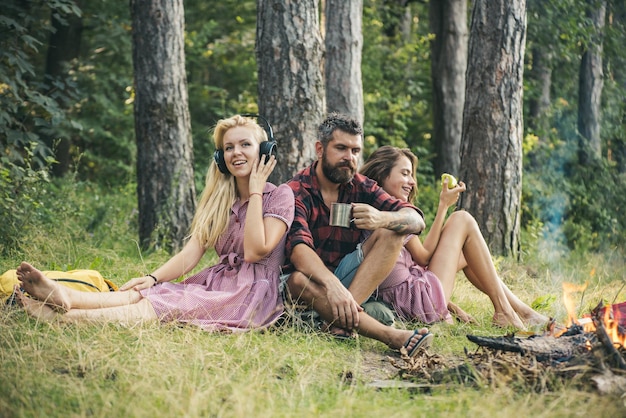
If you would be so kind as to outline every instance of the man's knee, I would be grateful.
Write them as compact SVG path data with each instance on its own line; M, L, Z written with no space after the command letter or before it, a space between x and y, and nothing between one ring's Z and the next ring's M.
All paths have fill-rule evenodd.
M363 243L363 252L366 257L372 249L376 247L384 249L386 251L397 251L399 252L404 243L404 240L406 236L384 228L379 228L373 232L371 236Z
M406 235L400 234L394 231L384 228L379 228L374 230L372 234L368 240L380 241L385 242L402 242Z
M286 282L286 288L290 299L294 302L300 301L309 302L312 297L315 286L313 282L306 276L297 271L292 273L289 277Z

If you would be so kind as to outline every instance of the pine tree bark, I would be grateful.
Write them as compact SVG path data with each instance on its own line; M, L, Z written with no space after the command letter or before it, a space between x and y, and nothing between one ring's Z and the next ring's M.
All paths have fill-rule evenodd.
M602 147L600 134L601 104L601 98L603 86L603 70L602 65L603 33L606 11L606 0L587 0L588 6L588 17L592 23L594 35L582 56L579 77L578 127L580 135L578 155L580 165L586 165L593 161L598 161L602 155Z
M195 193L193 169L192 148L185 67L184 42L184 12L182 0L154 0L146 1L130 0L131 7L135 93L134 110L137 147L137 180L139 216L139 236L142 247L156 246L175 251L181 247L190 225L195 205Z
M461 206L475 216L491 251L498 255L519 255L522 173L522 141L523 131L522 114L523 70L526 29L525 0L477 0L473 5L469 43L469 51L461 150L461 180L465 181L468 189L463 195Z
M291 178L295 172L312 162L315 158L315 144L317 128L324 116L325 108L325 90L323 76L323 45L320 31L318 2L314 0L293 1L285 0L257 0L257 31L256 44L258 75L259 112L269 120L273 127L278 146L278 163L269 180L277 184L281 183Z
M352 116L363 125L364 119L363 86L362 87L361 67L363 39L362 32L362 17L363 9L362 0L347 1L343 0L326 0L325 11L325 48L326 52L325 67L326 93L326 106L329 113L334 111Z
M457 175L460 169L460 149L463 120L463 109L465 98L465 75L467 67L468 40L467 17L467 0L443 0L429 2L429 17L431 31L435 36L431 44L431 74L433 89L433 139L436 154L434 162L435 175L439 176L445 172Z

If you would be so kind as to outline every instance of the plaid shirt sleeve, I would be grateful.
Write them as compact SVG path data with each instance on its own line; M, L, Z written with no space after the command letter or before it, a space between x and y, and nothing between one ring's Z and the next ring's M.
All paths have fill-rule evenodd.
M314 240L310 230L308 221L311 217L311 213L314 209L310 205L311 195L297 180L292 180L287 183L294 190L295 202L295 209L294 220L287 236L286 245L286 253L288 257L296 245L303 243L315 250ZM309 202L308 206L305 202Z

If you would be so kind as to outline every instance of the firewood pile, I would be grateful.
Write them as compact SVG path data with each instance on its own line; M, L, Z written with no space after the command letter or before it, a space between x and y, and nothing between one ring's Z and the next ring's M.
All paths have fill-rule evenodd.
M558 334L552 325L541 335L533 335L529 337L518 337L514 335L491 337L468 335L469 340L479 346L475 351L465 350L466 358L454 361L448 360L439 355L428 353L412 358L403 353L400 360L389 358L390 362L397 368L402 379L427 381L434 384L449 383L458 383L481 386L490 386L513 385L521 389L538 392L552 391L567 384L587 389L592 388L604 394L626 394L626 350L624 346L626 331L622 325L626 317L621 321L608 320L611 327L607 329L607 320L616 309L607 313L608 308L600 304L591 312L592 331L587 330L579 324L574 324ZM613 340L616 334L621 338L618 343Z

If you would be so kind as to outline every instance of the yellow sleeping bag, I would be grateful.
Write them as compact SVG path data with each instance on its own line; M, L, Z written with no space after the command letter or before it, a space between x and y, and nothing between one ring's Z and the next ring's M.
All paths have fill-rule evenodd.
M90 292L105 292L118 290L118 286L109 280L104 278L98 271L92 270L72 270L70 271L43 271L42 273L47 277L56 281L65 286L78 290ZM6 303L13 292L14 285L19 283L15 269L7 271L0 276L0 296L2 303Z

